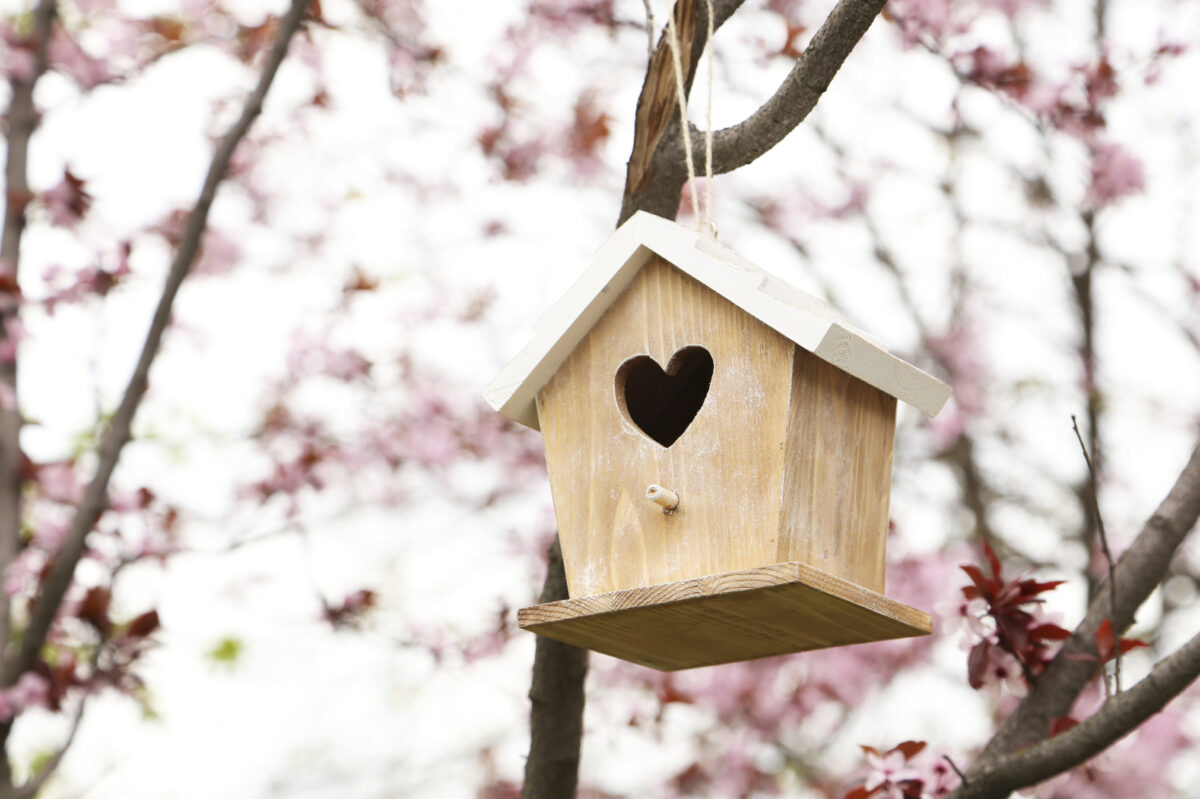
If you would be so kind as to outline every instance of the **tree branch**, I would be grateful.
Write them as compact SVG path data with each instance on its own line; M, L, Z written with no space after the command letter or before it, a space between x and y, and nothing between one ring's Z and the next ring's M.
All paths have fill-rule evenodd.
M718 174L729 172L753 162L777 144L806 118L816 105L855 46L868 29L887 0L840 0L813 38L773 96L742 123L715 132L713 138L713 171ZM683 154L678 142L673 139L669 148L663 148L656 160L681 161Z
M671 219L675 218L679 203L679 193L685 179L683 152L677 117L677 94L670 50L665 33L651 56L637 106L633 147L627 166L627 175L618 226L640 209ZM673 10L681 52L691 53L684 67L683 83L688 94L705 44L705 37L694 35L698 29L706 29L707 9L701 0L677 0ZM714 29L718 29L742 4L745 0L713 0ZM661 158L658 153L668 141L677 158Z
M964 784L950 795L950 799L1002 799L1015 790L1030 786L1084 763L1138 727L1189 686L1200 674L1200 634L1174 653L1157 664L1148 676L1131 689L1108 700L1096 714L1070 730L1028 748L994 758L971 769Z
M47 48L56 13L56 0L42 0L34 12L31 40L33 47L33 66L29 75L22 78L14 75L10 80L11 100L6 113L7 133L7 154L5 168L6 199L2 233L0 233L0 278L8 278L12 283L0 295L0 343L8 339L7 322L19 314L19 273L21 241L26 223L26 207L32 198L27 173L29 142L40 120L33 98L34 87L47 68ZM20 546L22 480L21 452L19 439L22 423L17 400L17 359L15 349L11 360L0 361L0 572L4 572L16 557ZM0 656L11 634L10 600L6 592L0 592Z
M309 0L293 0L290 9L280 23L257 85L246 100L239 118L220 141L214 154L200 195L188 218L136 366L114 417L100 444L97 469L74 515L63 544L55 557L54 564L35 603L17 655L4 663L3 684L10 685L34 663L73 578L75 568L85 551L87 535L106 507L109 482L124 447L131 437L131 426L148 384L148 377L170 319L172 304L198 253L208 214L219 187L225 177L234 151L262 109L264 101L293 36L298 31Z
M531 702L531 745L525 771L522 799L573 799L576 790L582 733L582 720L585 697L584 686L588 662L588 651L540 636L537 640L532 682L529 694ZM569 598L559 539L557 535L549 550L549 567L539 602L546 603Z
M976 773L988 772L999 758L1042 740L1047 736L1053 719L1067 715L1079 693L1100 667L1097 662L1074 656L1095 654L1095 632L1105 619L1111 619L1114 635L1118 636L1130 626L1139 607L1159 584L1170 566L1174 553L1200 517L1200 447L1198 443L1173 487L1116 565L1114 576L1121 586L1114 609L1106 585L1102 585L1091 602L1085 617L1012 715L1006 719L968 775L974 783ZM1110 701L1127 703L1132 690Z

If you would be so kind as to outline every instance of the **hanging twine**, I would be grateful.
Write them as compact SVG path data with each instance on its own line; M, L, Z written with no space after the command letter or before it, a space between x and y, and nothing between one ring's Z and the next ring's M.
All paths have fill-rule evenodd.
M706 46L707 52L707 98L705 144L705 191L704 214L701 219L692 144L688 121L687 99L684 87L679 38L677 32L674 13L668 14L668 44L672 55L688 179L693 207L697 217L697 230L704 230L715 239L718 231L711 217L712 187L712 108L713 62L712 41L714 33L714 13L712 0L706 0L708 22Z

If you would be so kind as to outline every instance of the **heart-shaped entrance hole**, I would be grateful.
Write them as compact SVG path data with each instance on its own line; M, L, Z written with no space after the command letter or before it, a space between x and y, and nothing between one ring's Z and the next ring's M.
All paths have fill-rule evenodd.
M671 358L665 371L650 356L642 355L627 359L616 371L615 386L618 403L628 419L644 433L664 447L669 447L679 438L697 415L705 400L712 379L714 364L711 354L701 346L688 346L677 351Z

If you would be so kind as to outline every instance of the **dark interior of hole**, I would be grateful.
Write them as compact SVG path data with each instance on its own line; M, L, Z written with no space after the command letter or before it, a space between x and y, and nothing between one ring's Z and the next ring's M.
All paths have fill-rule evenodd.
M624 391L626 408L630 417L645 433L664 447L669 447L678 439L694 419L703 404L711 383L714 365L710 352L700 347L687 347L673 357L674 375L665 373L653 359L643 356L627 362L624 368Z

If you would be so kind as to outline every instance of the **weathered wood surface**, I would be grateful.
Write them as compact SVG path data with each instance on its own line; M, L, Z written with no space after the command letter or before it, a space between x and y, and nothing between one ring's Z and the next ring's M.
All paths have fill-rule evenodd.
M763 567L539 605L518 611L520 627L554 639L662 670L677 670L830 647L929 634L932 629L930 615L800 563L781 563Z
M896 400L806 352L655 255L539 394L539 409L571 597L578 597L797 560L882 593ZM715 363L707 398L682 436L667 448L650 439L625 409L620 376L633 356L648 356L664 367L686 347L706 348ZM669 515L645 496L651 484L671 490L680 501Z
M570 594L577 597L777 563L784 444L787 430L793 343L656 256L642 270L539 393L539 411ZM667 449L642 432L622 410L615 379L620 366L633 356L648 355L664 368L676 352L691 345L705 348L715 363L707 398L687 430ZM651 484L664 486L679 495L679 506L669 515L644 495Z
M896 400L796 346L793 372L781 501L783 505L777 562L799 561L837 577L848 579L869 590L883 593L896 406Z

